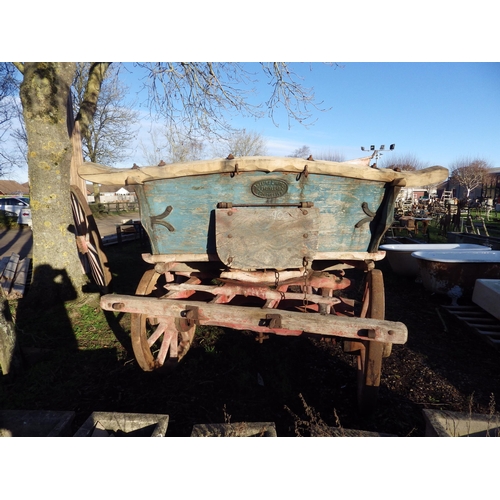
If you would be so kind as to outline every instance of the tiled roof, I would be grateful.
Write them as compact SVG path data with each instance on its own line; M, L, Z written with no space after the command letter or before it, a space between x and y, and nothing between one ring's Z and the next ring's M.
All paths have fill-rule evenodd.
M28 183L21 184L16 181L8 180L0 180L0 194L7 195L20 195L18 194L29 195L29 187Z

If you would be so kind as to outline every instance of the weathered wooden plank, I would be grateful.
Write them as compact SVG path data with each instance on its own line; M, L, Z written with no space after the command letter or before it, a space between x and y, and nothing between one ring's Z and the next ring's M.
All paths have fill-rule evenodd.
M219 202L249 205L271 213L277 208L261 206L267 201L252 194L252 186L264 180L270 180L267 173L249 172L235 177L221 175L184 177L146 183L136 188L141 207L142 224L149 236L154 254L216 254L216 226L215 215ZM303 202L311 202L319 212L318 231L318 252L367 252L372 235L371 214L377 211L384 197L385 184L348 178L312 175L297 180L297 176L285 173L273 174L273 180L286 182L288 186L287 192L275 200L275 203L298 205Z
M168 291L193 291L206 292L215 295L229 295L233 296L238 295L258 297L266 300L270 299L275 300L289 300L304 301L304 293L288 292L284 292L268 289L264 287L258 286L253 287L249 286L225 285L226 286L212 285L190 285L182 284L178 285L168 284ZM340 299L333 297L324 297L314 294L308 294L307 301L311 303L332 305L340 303Z
M246 207L242 208L218 209L215 214L216 220L216 241L218 257L229 267L239 269L282 269L303 267L304 257L308 262L312 262L318 246L319 210L314 208L303 209L290 207L278 207L270 209Z
M2 277L5 269L10 259L10 257L6 256L0 260L0 278Z
M159 254L143 253L142 257L144 261L151 264L164 263L205 263L210 262L222 264L216 254L189 254L185 253L179 254ZM386 257L386 251L370 252L331 252L318 252L315 257L320 260L338 260L347 262L352 261L379 261Z
M145 182L164 179L220 173L251 172L255 171L270 172L290 172L296 174L303 173L306 167L308 173L345 177L382 182L404 182L407 187L415 187L438 183L448 178L448 170L440 166L435 166L413 172L397 172L391 169L369 168L371 157L366 157L345 162L311 161L298 158L257 156L255 157L241 157L228 160L220 159L171 164L162 167L156 166L148 166L135 170L113 168L89 162L84 163L78 168L78 172L81 177L92 182L104 184L141 184Z
M281 328L269 328L267 315L270 310L251 307L224 305L194 301L187 301L110 294L102 297L100 303L101 307L105 310L145 314L157 317L165 316L186 317L188 309L197 308L197 322L202 325L226 327L241 330L247 330L287 335L299 335L306 332L329 336L335 336L357 340L365 340L403 344L407 341L407 328L403 323L367 318L360 318L287 311L281 310L272 310L281 316Z
M15 278L10 292L8 296L9 299L18 299L23 297L25 291L28 275L31 258L26 257L19 262Z
M1 286L6 297L9 295L17 269L19 260L19 254L13 253L10 258L4 271L1 281Z

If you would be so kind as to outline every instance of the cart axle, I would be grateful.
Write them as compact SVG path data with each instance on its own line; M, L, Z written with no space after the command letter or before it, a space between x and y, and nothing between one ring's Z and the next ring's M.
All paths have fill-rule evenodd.
M105 310L141 314L151 317L162 317L187 318L193 319L198 325L216 326L258 332L297 336L306 333L337 337L356 340L368 340L378 342L388 342L396 344L404 344L407 339L407 327L402 323L376 319L339 316L333 314L323 315L316 313L309 313L279 310L279 317L269 318L269 309L192 301L184 302L180 300L160 298L109 294L101 297L101 307Z

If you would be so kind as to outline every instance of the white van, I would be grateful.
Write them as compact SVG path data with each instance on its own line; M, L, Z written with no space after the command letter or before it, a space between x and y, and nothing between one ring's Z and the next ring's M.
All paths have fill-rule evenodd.
M4 198L0 198L0 209L8 212L12 212L18 214L18 224L24 224L32 227L31 209L29 203L29 198L23 197L6 197Z

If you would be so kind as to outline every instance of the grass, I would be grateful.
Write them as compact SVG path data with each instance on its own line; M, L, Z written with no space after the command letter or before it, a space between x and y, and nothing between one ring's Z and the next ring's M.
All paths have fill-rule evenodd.
M433 220L428 227L427 234L424 235L420 230L418 234L412 233L411 237L422 242L439 243L447 243L447 235L440 234L440 229ZM490 237L500 237L500 213L492 212L490 215L490 221L484 221ZM480 216L476 214L474 210L471 210L471 217L475 223L481 223ZM398 234L394 236L406 236L406 231L402 231ZM480 234L484 236L484 229L479 225Z

